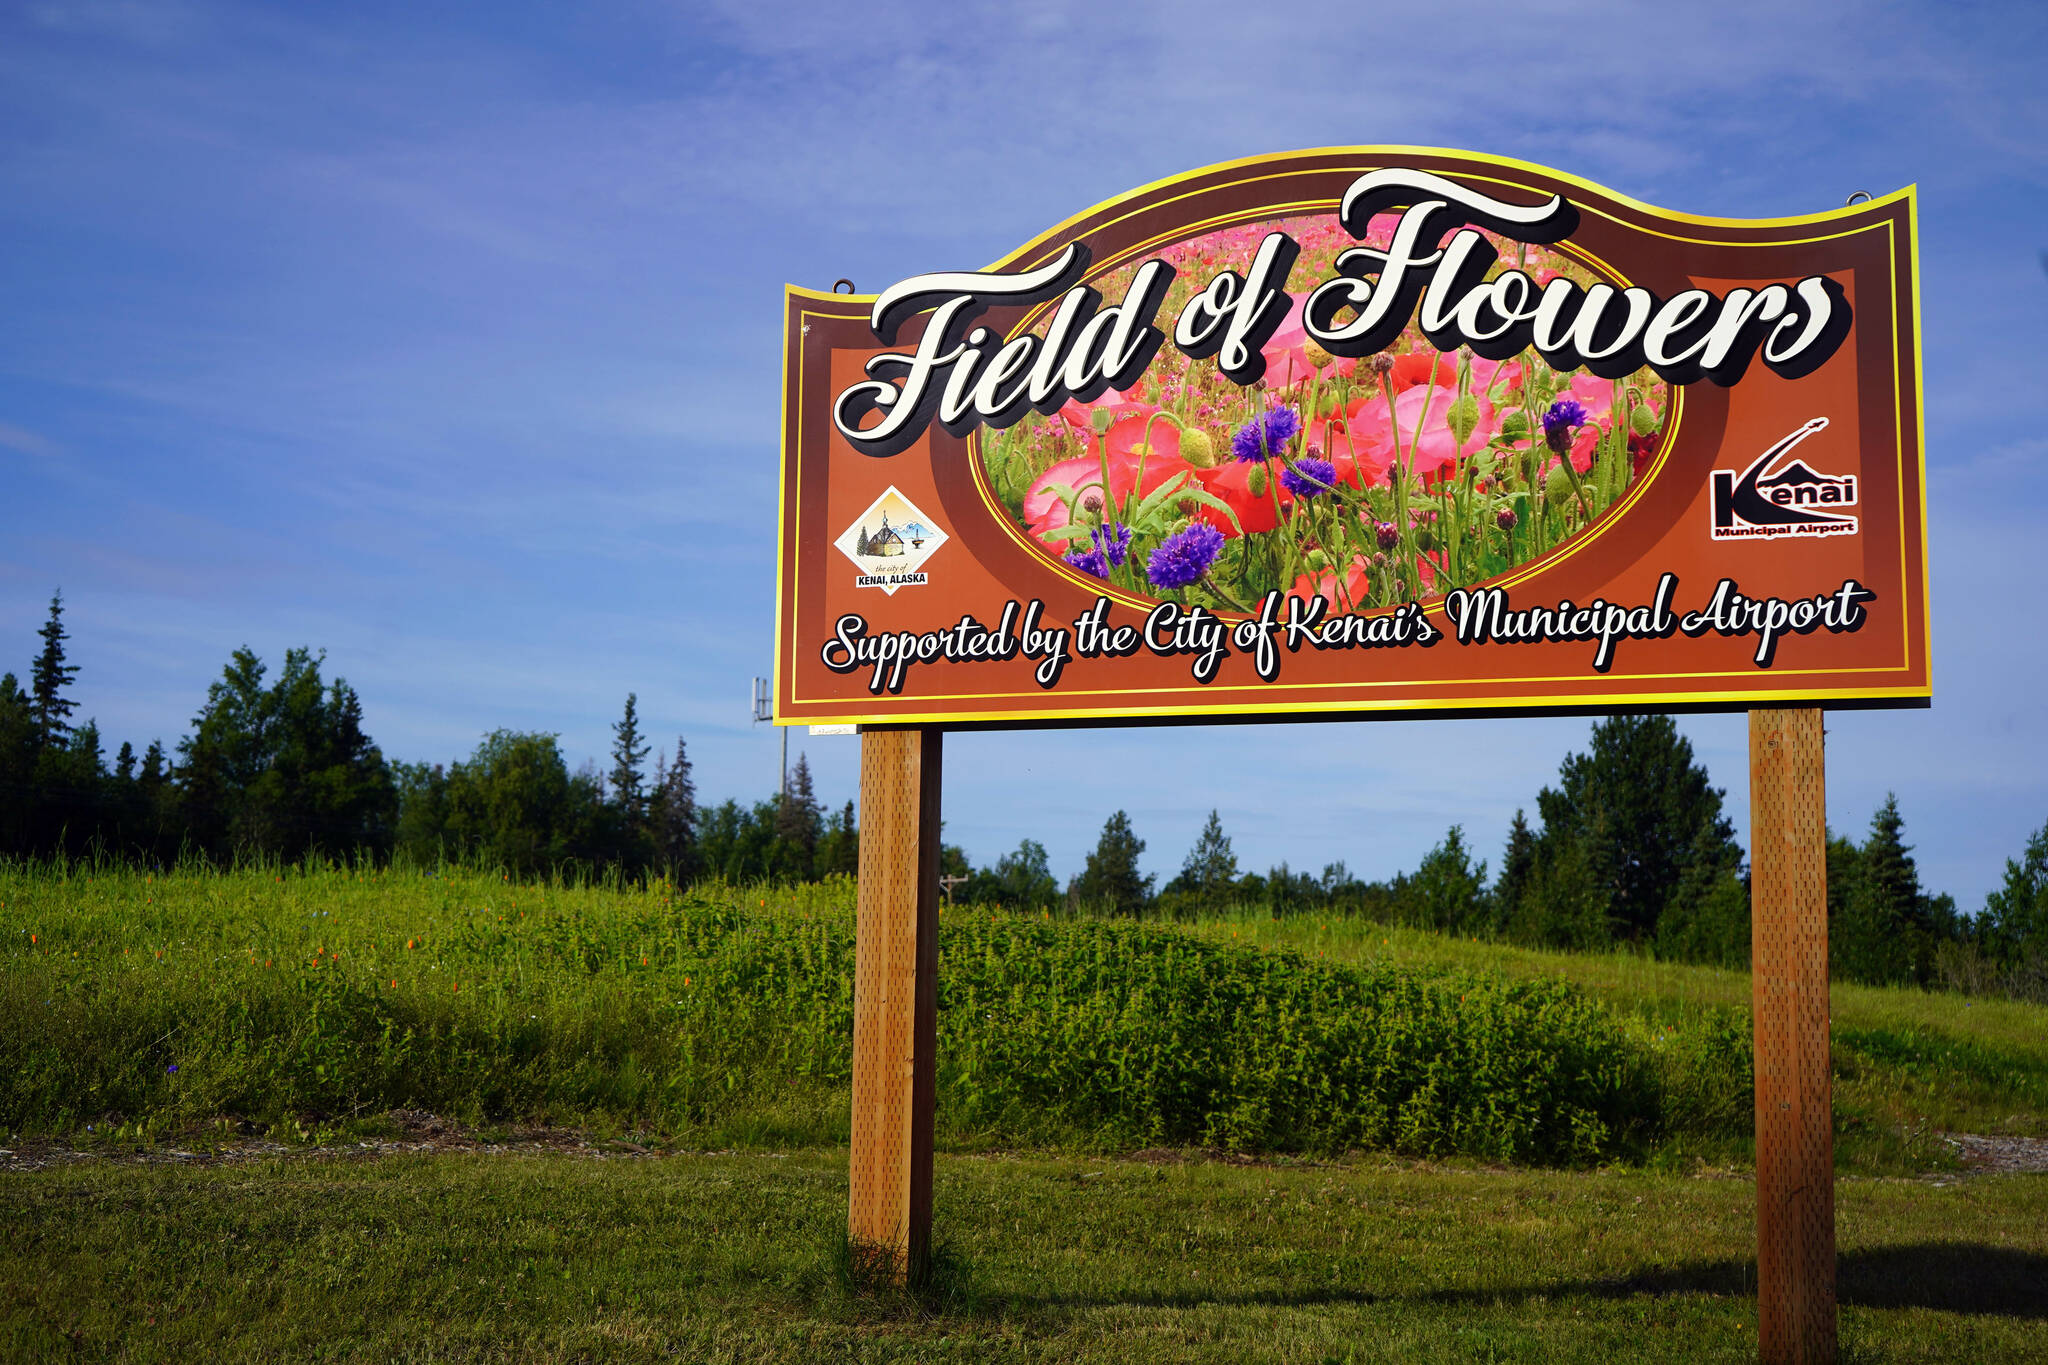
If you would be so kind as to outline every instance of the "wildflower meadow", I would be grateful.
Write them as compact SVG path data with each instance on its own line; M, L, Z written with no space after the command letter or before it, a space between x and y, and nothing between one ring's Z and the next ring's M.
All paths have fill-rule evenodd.
M1230 381L1215 357L1199 359L1166 347L1139 383L978 438L990 488L1030 543L1072 570L1129 593L1245 612L1271 590L1324 599L1337 611L1359 612L1433 598L1507 573L1597 529L1605 514L1654 473L1674 410L1672 389L1645 369L1617 380L1551 368L1530 349L1501 361L1437 350L1415 324L1387 351L1362 359L1334 357L1307 334L1302 315L1305 289L1357 243L1328 216L1228 226L1150 254L1179 267L1165 311L1176 312L1197 282L1227 269L1245 272L1266 233L1285 230L1302 247L1289 275L1289 312L1262 349L1264 375L1248 387ZM1497 241L1509 263L1538 283L1599 281L1593 265L1554 249ZM1092 283L1117 298L1136 265L1125 263ZM1395 218L1381 215L1362 249L1384 248Z

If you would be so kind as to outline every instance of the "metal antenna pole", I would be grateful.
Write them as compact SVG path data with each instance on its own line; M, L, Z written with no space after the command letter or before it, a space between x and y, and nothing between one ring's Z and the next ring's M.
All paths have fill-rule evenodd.
M754 723L773 721L773 713L766 679L756 676L752 681L751 718ZM781 776L778 795L786 799L788 792L788 774L787 753L788 727L781 727Z

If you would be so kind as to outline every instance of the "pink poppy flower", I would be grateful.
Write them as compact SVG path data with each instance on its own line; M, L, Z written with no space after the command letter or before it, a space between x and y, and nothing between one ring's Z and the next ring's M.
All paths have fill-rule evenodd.
M1075 457L1050 466L1032 484L1022 500L1022 514L1031 534L1058 554L1069 548L1065 540L1046 539L1047 534L1067 526L1071 520L1065 503L1053 485L1064 485L1077 491L1084 511L1101 508L1102 461L1096 457ZM1196 471L1184 461L1163 456L1148 458L1140 481L1135 457L1114 455L1109 459L1109 489L1116 502L1122 505L1135 487L1143 497L1177 474L1193 475Z
M1457 391L1445 386L1417 385L1395 394L1393 420L1399 422L1399 438L1397 443L1383 397L1355 399L1349 408L1349 434L1359 452L1384 471L1398 456L1417 478L1434 478L1461 458L1481 449L1499 429L1499 418L1492 404L1476 394L1477 422L1461 444L1449 424L1449 413ZM1423 423L1418 437L1417 422Z
M1311 341L1306 331L1302 313L1305 296L1290 295L1290 309L1286 319L1261 351L1266 361L1265 382L1282 389L1318 377L1326 379L1332 376L1352 373L1357 362L1350 358L1334 358L1319 368L1310 361L1306 350Z

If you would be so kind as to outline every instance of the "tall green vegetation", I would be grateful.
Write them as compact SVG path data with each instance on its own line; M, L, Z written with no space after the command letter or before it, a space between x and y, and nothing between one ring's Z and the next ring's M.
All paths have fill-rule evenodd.
M156 1132L227 1114L292 1132L390 1108L419 1107L471 1120L601 1122L693 1132L805 1096L841 1117L850 1069L854 918L844 885L771 892L710 886L691 896L657 882L598 888L523 882L450 865L433 877L402 869L143 875L0 869L0 1122L15 1131L76 1131L91 1123ZM1489 975L1322 962L1142 923L959 910L940 918L941 1112L955 1130L984 1140L1337 1151L1362 1146L1529 1161L1593 1161L1656 1140L1663 1126L1659 1057L1613 1015L1569 986Z

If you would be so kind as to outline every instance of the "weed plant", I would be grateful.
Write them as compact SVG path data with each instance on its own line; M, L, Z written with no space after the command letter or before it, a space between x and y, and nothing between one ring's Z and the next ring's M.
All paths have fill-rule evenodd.
M425 1109L476 1125L567 1124L714 1146L844 1141L854 943L851 886L843 881L783 889L514 883L486 872L264 867L154 875L115 867L13 865L0 878L0 1131L99 1142L147 1140L225 1122L289 1137L364 1129L392 1109ZM954 1147L1194 1145L1318 1153L1357 1148L1565 1165L1659 1153L1740 1154L1752 1119L1747 1018L1700 969L1698 997L1664 1012L1599 978L1605 958L1529 962L1418 934L1397 953L1380 927L1221 923L1185 928L948 909L941 927L940 1137ZM1978 1036L1837 1008L1838 1067L1849 1090L1910 1099L1970 1075L2022 1132L2043 1112L2032 1093L2048 1063L1997 1030ZM1912 1120L1877 1105L1867 1111L1873 1126Z

